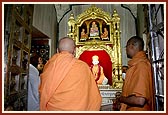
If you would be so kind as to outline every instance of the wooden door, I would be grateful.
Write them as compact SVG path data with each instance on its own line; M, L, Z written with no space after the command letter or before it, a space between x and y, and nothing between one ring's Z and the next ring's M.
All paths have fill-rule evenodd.
M22 111L27 110L27 84L29 73L29 65L31 42L32 25L32 21L33 15L32 16L33 10L33 5L25 4L5 4L4 7L5 20L4 25L4 38L5 42L4 51L6 52L6 56L3 57L6 61L5 63L6 71L4 74L4 110L7 111Z

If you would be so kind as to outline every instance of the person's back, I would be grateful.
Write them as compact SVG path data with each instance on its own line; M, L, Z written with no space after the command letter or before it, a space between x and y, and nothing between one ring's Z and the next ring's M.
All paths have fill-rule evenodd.
M40 101L40 110L49 110L56 111L56 110L60 111L65 110L63 111L68 111L77 110L75 111L82 110L82 111L89 110L100 110L101 102L101 98L100 93L96 84L94 80L93 75L90 70L90 69L86 63L75 58L74 58L73 54L73 50L69 51L64 49L63 51L59 51L60 53L55 54L47 63L44 67L44 70L42 76L41 74L42 83L40 89L41 94ZM67 39L71 41L73 39L69 38L65 38L61 39L66 41L66 39ZM62 44L60 39L59 45L60 44ZM68 44L64 44L65 47ZM61 49L61 47L58 48Z
M38 90L40 82L39 72L36 67L37 67L37 61L38 57L36 56L31 56L30 61L29 70L28 85L28 99L27 104L28 102L28 109L26 110L31 111L39 111L39 92Z

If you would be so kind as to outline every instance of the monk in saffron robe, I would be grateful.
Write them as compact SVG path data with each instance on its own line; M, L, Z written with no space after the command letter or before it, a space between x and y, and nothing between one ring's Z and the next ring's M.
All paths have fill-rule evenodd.
M129 69L127 70L125 79L122 90L122 95L120 98L121 107L120 110L123 111L150 111L154 110L154 90L153 85L152 74L151 65L144 51L143 52L144 44L143 39L137 36L133 36L128 40L126 48L127 56L128 58L132 58L131 59L128 63L128 65Z
M40 110L43 111L96 111L100 110L101 104L101 96L92 74L89 67L86 63L75 58L74 59L75 49L75 44L74 42L71 38L65 37L59 41L58 52L60 53L58 53L51 57L51 58L46 64L44 67L43 73L41 75L41 83L39 88L40 94Z

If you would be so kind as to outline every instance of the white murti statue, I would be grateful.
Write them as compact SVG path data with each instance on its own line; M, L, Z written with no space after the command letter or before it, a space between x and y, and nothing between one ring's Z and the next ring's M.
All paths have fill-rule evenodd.
M106 85L108 82L108 80L105 76L103 71L103 67L99 64L99 57L96 55L95 54L92 58L92 63L94 64L90 66L92 67L90 67L93 74L95 78L96 83L100 85Z
M99 36L99 31L97 25L95 21L94 22L93 20L92 25L90 29L90 36L93 37Z

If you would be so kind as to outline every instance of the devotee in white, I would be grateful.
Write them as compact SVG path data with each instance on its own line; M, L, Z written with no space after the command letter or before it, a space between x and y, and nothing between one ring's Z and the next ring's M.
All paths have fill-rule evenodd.
M28 85L28 111L39 111L39 90L38 90L40 82L39 72L36 67L31 64L29 64L29 70ZM39 62L37 61L36 61L37 63Z

